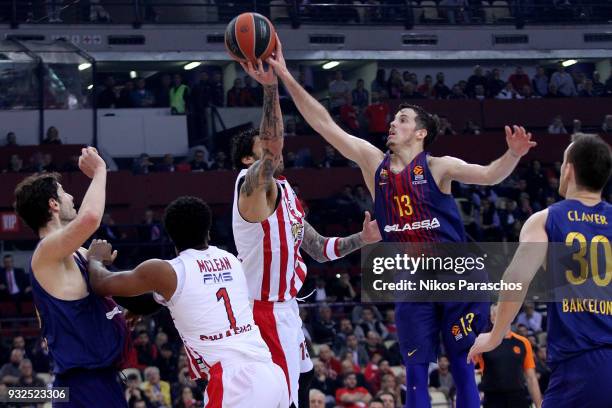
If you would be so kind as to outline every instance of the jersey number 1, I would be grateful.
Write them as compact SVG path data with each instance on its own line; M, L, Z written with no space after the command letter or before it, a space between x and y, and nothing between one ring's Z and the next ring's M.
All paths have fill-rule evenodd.
M216 293L217 301L223 299L231 330L232 329L236 329L237 327L236 321L231 304L226 288L220 288Z

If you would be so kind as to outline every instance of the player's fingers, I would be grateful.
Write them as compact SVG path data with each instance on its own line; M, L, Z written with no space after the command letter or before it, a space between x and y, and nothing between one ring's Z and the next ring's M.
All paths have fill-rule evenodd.
M512 132L510 126L506 125L504 129L505 129L505 132L507 137L511 137L512 136Z
M248 73L249 71L248 66L243 62L241 61L239 62L241 66L245 71L246 72Z
M277 54L281 54L282 56L282 44L278 35L278 33L275 33L276 37L276 50Z
M266 60L267 63L273 68L277 68L278 66L278 61L277 61L272 57L268 57Z
M263 63L261 59L259 59L257 60L258 70L263 74L267 73L266 72L266 70L264 68Z
M370 222L371 220L371 216L369 212L370 211L365 211L365 222L366 224Z
M114 261L116 258L118 254L118 251L116 250L114 250L111 256L111 262L115 262Z
M467 363L469 364L474 361L474 347L473 347L469 350L467 358Z

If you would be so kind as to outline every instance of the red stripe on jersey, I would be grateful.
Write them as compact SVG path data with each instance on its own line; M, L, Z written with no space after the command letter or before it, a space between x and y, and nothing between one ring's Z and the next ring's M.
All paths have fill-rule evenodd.
M303 226L304 224L303 220L304 216L303 209L297 195L294 194L296 209L298 213L296 214L291 207L288 192L290 186L287 184L283 191L288 207L289 211L294 218ZM301 245L301 240L295 241L294 246L293 272L290 283L290 296L293 297L297 296L298 291L295 285L296 266L298 258L301 259L298 254L300 245ZM300 270L301 274L305 277L304 271Z
M210 380L206 389L206 391L208 398L208 402L205 408L222 408L223 392L223 383L222 378L223 374L223 370L220 361L212 367L210 371Z
M432 218L433 218L431 214L430 209L425 200L425 193L424 189L425 183L418 185L414 192L419 194L420 200L423 204L424 211L427 217L431 223ZM433 230L429 229L429 230L426 229L428 237L428 242L436 242L436 238ZM429 169L427 168L426 172Z
M279 284L278 301L282 303L285 299L285 294L287 286L287 267L288 253L287 240L283 207L282 199L276 211L277 215L277 220L280 244L280 261L279 270L280 274L279 279Z
M263 250L264 254L263 267L263 274L261 294L261 299L265 301L269 300L270 289L272 254L271 246L270 227L269 220L265 220L261 223L264 233Z
M407 165L407 171L404 175L404 187L406 191L405 193L410 197L412 207L417 220L420 221L423 219L423 210L420 202L414 191L411 187L411 175L416 164L414 158L408 167ZM425 231L421 229L414 230L416 238L414 241L419 242L425 242L428 240Z
M273 362L282 368L285 375L289 394L291 394L289 377L288 372L288 367L286 357L281 344L274 313L274 303L255 300L253 306L253 315L255 324L259 327L263 340L267 345L271 353Z
M198 362L194 354L190 348L185 345L184 346L186 351L188 355L190 363L189 371L192 379L206 378L206 374L202 372L202 371Z
M426 193L424 189L426 188L427 184L423 183L418 185L415 189L415 194L419 194L419 201L422 205L423 211L426 215L431 222L432 216L426 201ZM425 229L427 236L427 242L435 242L436 240L434 231L430 229ZM424 163L421 165L424 169L424 177L426 177L425 172L429 171L427 164L427 157L425 152L421 152L419 156L424 157Z
M296 273L297 273L298 277L302 283L304 282L306 277L306 273L302 268L303 262L303 258L302 260L301 256L296 257L298 258Z

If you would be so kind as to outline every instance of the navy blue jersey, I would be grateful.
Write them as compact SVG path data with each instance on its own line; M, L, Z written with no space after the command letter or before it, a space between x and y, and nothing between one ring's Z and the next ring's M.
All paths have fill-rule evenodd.
M35 277L30 266L30 272L34 301L40 321L43 336L47 339L49 351L55 363L54 373L60 374L74 368L93 369L119 366L125 356L129 344L127 327L121 311L112 299L101 297L93 293L89 282L86 261L78 252L73 255L87 285L88 295L81 299L75 300L62 300L54 297L44 290Z
M394 174L390 168L390 153L386 154L375 174L375 216L384 242L462 242L466 240L464 226L453 197L440 191L431 173L427 163L428 153L424 151L416 156L399 174Z
M588 293L603 293L612 282L612 252L610 244L612 233L612 205L603 202L591 207L587 206L576 200L564 200L549 207L545 228L550 242L562 242L572 249L572 259L560 261L553 247L549 252L546 272L553 286L563 291L562 298L548 305L548 358L550 363L557 363L585 352L604 347L612 347L612 300L601 297L588 299Z

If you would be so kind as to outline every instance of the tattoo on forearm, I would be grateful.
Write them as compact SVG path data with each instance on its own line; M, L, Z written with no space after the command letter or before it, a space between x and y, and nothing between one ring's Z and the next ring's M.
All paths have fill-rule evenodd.
M250 167L246 175L245 180L241 188L241 192L249 196L255 192L259 188L264 187L268 193L273 185L272 180L275 167L279 163L281 158L280 153L276 154L271 151L268 144L282 137L282 120L276 108L276 104L278 104L278 85L264 86L264 95L263 114L260 129L260 138L262 141L262 157Z
M327 238L321 235L307 222L305 222L305 229L303 242L301 247L314 259L318 262L326 262L330 260L325 255L325 243ZM339 238L338 245L338 251L341 257L343 257L366 245L361 238L360 232L347 237Z
M361 248L366 245L361 238L361 234L357 233L347 237L341 238L339 240L338 250L341 257L343 257L351 253L356 250Z
M282 128L281 121L282 119L278 113L277 107L278 101L278 85L272 85L270 86L265 86L264 89L263 114L260 129L260 136L262 140L267 141L282 137Z

